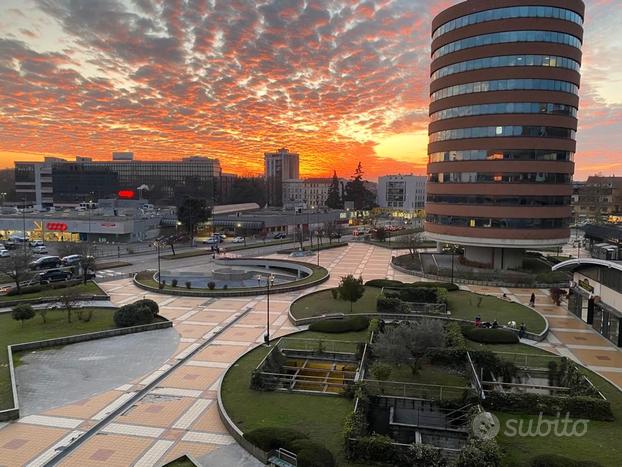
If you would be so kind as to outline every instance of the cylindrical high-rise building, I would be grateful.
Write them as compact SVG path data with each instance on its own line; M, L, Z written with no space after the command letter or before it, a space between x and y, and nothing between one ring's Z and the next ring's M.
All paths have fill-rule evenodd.
M474 264L498 268L511 268L521 265L523 249L564 245L569 238L570 208L577 122L578 96L585 5L579 0L468 0L445 10L433 20L432 29L428 183L426 209L426 230L431 238L440 242L458 244L465 247L465 259Z

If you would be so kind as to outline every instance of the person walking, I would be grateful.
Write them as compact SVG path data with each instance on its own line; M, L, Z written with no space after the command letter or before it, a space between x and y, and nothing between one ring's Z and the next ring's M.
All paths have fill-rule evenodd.
M524 322L522 322L520 326L519 333L519 339L521 339L525 337L526 330L526 326Z
M532 292L529 303L530 308L535 306L535 299L536 301L535 293Z

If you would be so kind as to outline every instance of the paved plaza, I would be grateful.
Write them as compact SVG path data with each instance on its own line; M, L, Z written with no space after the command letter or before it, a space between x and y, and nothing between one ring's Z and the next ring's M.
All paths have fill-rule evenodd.
M128 380L110 390L52 409L31 414L0 428L0 466L39 466L50 460L61 448L87 433L88 439L58 464L64 466L144 466L161 465L187 452L204 465L257 465L234 441L220 421L217 405L217 392L222 375L235 359L262 342L266 315L266 296L213 299L146 294L146 298L158 301L162 315L173 321L175 330L179 335L177 346L170 357L163 357L153 370ZM552 331L548 340L539 346L583 363L622 387L622 353L564 310L551 304L547 291L537 290L536 308L550 320ZM297 298L320 288L334 287L345 274L362 275L364 279L385 278L413 281L414 277L394 271L390 266L391 250L363 244L355 244L345 247L321 252L320 261L331 273L329 281L317 287L297 292L274 295L270 298L271 331L274 338L297 331L289 321L287 315L290 304ZM101 284L115 305L130 303L144 296L144 291L135 287L128 278ZM511 299L527 304L532 290L469 286L469 290L500 296L504 293ZM146 394L121 413L113 417L108 416L129 401L148 385L153 385ZM91 429L102 420L108 422L96 433ZM308 257L306 261L315 262L317 257ZM96 360L91 362L93 368L99 368Z

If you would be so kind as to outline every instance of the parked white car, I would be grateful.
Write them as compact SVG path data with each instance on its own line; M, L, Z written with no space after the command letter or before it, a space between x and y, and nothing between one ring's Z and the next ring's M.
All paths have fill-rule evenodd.
M0 249L0 258L9 257L10 255L9 251L5 249Z
M244 243L245 239L244 237L238 236L236 238L235 236L232 240L233 243Z
M48 254L48 250L46 246L44 245L40 245L33 247L32 250L34 254Z

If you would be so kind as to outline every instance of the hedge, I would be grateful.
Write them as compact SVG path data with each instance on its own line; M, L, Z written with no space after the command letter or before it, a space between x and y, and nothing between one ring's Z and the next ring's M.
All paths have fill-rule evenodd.
M412 287L439 288L443 288L449 291L455 291L459 290L459 286L453 283L447 282L424 282L420 281L411 283L406 283L397 280L383 279L375 279L366 281L364 285L374 287L383 288L383 287L399 289L399 288Z
M148 324L152 322L154 318L151 308L149 306L136 304L138 303L127 304L116 310L113 316L113 319L117 327L127 327Z
M600 467L603 465L594 461L586 461L578 460L555 454L542 454L544 455L539 455L532 458L530 464L531 467Z
M335 463L334 457L330 451L320 444L310 440L307 435L296 430L279 427L262 427L243 434L244 438L254 445L267 452L276 449L282 448L292 452L297 455L297 465L300 467L334 467Z
M159 311L159 306L154 300L148 299L142 299L133 303L133 305L138 306L144 306L148 308L151 312L154 318L158 315Z
M505 393L494 391L489 391L483 403L486 408L492 411L502 411L535 414L556 415L560 413L567 414L572 418L576 418L606 421L614 421L609 401L581 396L577 397L565 397L549 395L528 393Z
M438 288L442 288L447 290L448 292L460 290L458 285L450 282L415 282L407 285L410 287L417 287Z
M387 297L381 296L377 298L376 308L377 312L382 313L399 313L408 312L407 307L401 299L394 297Z
M365 286L381 288L386 287L390 287L397 288L401 287L405 285L402 281L397 280L383 279L373 279L365 282Z
M393 440L387 436L376 434L355 439L350 439L346 440L346 456L349 460L358 461L379 462L383 465L389 465L403 467L444 467L448 465L446 461L439 450L431 446L420 444L403 445L405 444L395 444Z
M513 331L504 329L481 328L466 326L462 328L463 335L471 341L488 344L512 344L519 343L519 338Z
M330 333L334 333L355 332L367 329L369 325L369 318L362 316L356 316L354 317L339 319L327 319L314 322L309 327L310 331Z

